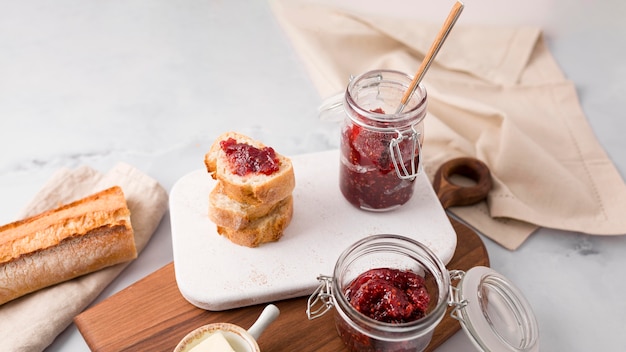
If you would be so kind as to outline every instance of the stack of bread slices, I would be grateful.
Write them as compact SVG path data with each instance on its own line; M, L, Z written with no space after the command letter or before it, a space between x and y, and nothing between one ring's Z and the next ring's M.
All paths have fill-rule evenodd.
M209 195L209 217L217 226L217 232L236 244L249 247L256 247L263 243L278 241L282 236L284 231L291 221L293 214L293 198L292 193L295 187L295 179L293 167L290 159L276 152L262 143L239 133L227 132L217 138L205 156L205 164L208 172L217 183ZM269 164L274 168L270 171L254 171L260 166ZM263 160L258 160L259 155Z

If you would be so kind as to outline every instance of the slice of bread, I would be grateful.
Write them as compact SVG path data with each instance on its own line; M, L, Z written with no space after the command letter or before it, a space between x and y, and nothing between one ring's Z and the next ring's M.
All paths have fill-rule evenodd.
M293 167L290 159L275 152L278 162L279 170L268 175L261 173L251 173L241 176L232 172L229 161L220 143L232 138L239 143L244 143L259 149L266 148L264 144L244 135L234 132L227 132L218 137L205 156L205 166L213 178L221 182L222 186L222 192L237 202L251 204L276 203L290 195L295 187L295 177Z
M275 203L266 203L254 204L244 203L236 201L223 192L223 186L221 182L218 182L209 195L209 217L216 225L237 230L244 228L256 220L271 213L274 209L282 205L288 201L288 197Z
M243 246L252 247L256 247L263 243L278 241L282 236L284 231L291 221L293 214L293 197L290 195L268 214L257 219L249 223L244 228L235 229L217 225L217 232L226 237L232 242Z

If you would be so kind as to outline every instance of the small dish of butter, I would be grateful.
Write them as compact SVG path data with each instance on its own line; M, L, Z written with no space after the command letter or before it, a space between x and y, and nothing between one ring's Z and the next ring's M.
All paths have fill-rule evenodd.
M260 348L256 340L270 323L274 321L280 313L278 308L271 304L266 307L253 325L247 330L237 325L229 323L213 323L202 326L188 333L178 344L173 352L260 352Z

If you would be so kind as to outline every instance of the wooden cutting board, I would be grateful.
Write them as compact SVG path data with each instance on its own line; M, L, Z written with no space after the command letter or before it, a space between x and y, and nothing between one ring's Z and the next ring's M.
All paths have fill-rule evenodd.
M228 322L249 328L260 314L266 304L216 312L208 311L196 307L183 298L176 284L173 263L171 263L75 317L74 321L92 351L172 351L180 340L189 332L198 327L215 322ZM306 314L307 296L274 302L281 312L277 320L268 327L258 341L263 352L282 351L333 351L346 351L336 332L333 317L330 313L312 321L308 320ZM454 256L448 265L449 269L467 270L475 266L489 266L489 258L482 240L469 228L453 219L450 219L458 237L458 243ZM432 351L460 329L459 323L447 314L435 330L432 341L427 350Z

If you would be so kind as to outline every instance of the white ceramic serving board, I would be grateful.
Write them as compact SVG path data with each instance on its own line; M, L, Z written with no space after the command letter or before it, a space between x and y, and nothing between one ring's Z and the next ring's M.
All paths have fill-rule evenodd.
M411 200L399 209L382 213L367 212L354 207L343 198L338 184L339 152L335 150L292 157L296 180L294 193L294 212L292 221L279 241L252 248L236 245L217 233L216 226L208 217L208 195L216 183L204 169L189 173L176 182L170 193L170 208L175 276L181 294L192 304L203 309L217 311L308 295L318 286L317 278L320 274L331 275L337 259L343 250L358 240L370 234L399 234L414 238L426 245L446 264L452 257L456 246L456 235L425 174L421 172L416 179L415 192Z

